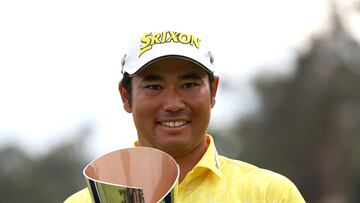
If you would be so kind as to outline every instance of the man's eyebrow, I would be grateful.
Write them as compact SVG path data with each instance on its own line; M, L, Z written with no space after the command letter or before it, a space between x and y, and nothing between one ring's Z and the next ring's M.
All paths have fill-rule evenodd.
M147 75L148 76L144 76L142 79L143 82L156 81L163 80L165 79L161 76L157 75Z
M201 78L198 74L194 73L190 73L188 74L187 74L180 76L180 79L185 80L200 80Z

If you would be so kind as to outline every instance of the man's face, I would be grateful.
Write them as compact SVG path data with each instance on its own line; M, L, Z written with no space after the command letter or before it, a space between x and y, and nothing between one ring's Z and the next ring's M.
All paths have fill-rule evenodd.
M215 103L215 96L218 80L216 76L213 86L213 90L211 93L207 72L194 63L186 60L175 58L164 58L150 65L132 78L132 101L127 100L128 94L124 88L120 88L124 103L124 107L127 112L132 113L135 125L137 129L140 145L143 146L153 147L164 151L175 157L183 156L192 151L205 141L205 137L209 122L211 109ZM127 102L132 102L131 105Z

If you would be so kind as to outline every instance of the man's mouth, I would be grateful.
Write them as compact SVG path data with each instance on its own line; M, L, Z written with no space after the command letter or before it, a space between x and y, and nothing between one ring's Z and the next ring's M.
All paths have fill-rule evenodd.
M185 120L180 120L178 121L163 121L159 122L160 125L168 127L179 127L187 124L188 123L190 122Z

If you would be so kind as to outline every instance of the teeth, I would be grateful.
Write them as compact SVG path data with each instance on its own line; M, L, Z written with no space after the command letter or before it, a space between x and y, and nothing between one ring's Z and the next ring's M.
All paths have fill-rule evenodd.
M164 122L160 122L160 124L168 127L178 127L186 124L188 122L186 121L162 121Z

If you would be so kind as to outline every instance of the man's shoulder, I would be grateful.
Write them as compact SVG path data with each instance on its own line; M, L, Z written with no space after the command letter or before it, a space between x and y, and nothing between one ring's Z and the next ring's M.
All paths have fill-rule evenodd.
M69 197L63 202L65 203L90 203L92 202L91 199L89 192L87 188L85 188L81 190L76 193L75 193Z
M246 179L252 180L256 182L260 181L263 182L274 183L272 182L287 184L292 184L292 182L286 177L280 174L273 171L258 167L252 164L242 161L234 159L229 158L224 156L220 156L221 163L226 171L231 172L232 175L238 175Z
M239 170L243 172L254 172L260 170L262 170L256 166L246 162L230 158L225 156L219 155L219 158L221 166L227 170L231 169L234 170Z
M258 192L266 194L268 199L274 199L278 198L278 195L281 194L281 199L286 200L291 200L295 202L305 202L303 198L295 185L291 180L284 176L278 173L265 169L256 166L239 160L232 159L222 156L221 155L220 160L222 167L222 172L226 177L227 181L239 182L243 183L240 185L246 185L245 191L249 189L249 193L254 194L254 188L259 188Z

